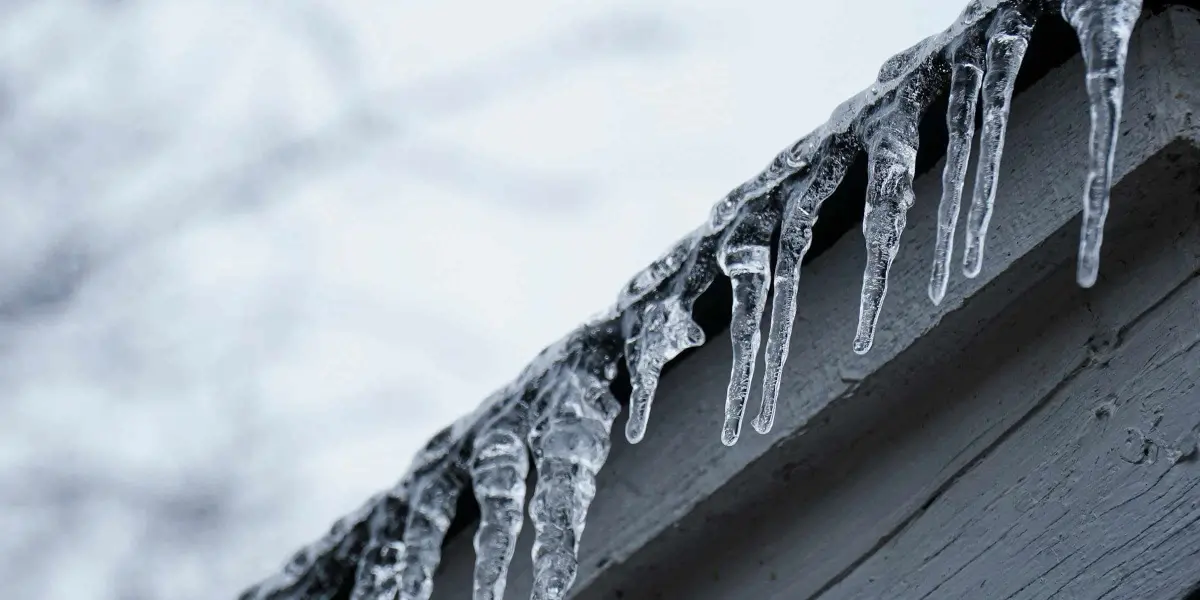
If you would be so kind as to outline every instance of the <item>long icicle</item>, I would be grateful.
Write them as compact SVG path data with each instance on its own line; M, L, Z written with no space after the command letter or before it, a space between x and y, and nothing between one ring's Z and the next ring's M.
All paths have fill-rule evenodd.
M733 346L733 363L727 394L721 440L727 447L735 444L740 435L745 405L748 400L761 337L760 329L771 273L771 238L780 213L776 203L767 198L757 202L759 210L745 210L721 242L718 251L718 262L723 272L732 280L733 298L730 334Z
M499 600L503 598L508 570L523 522L523 512L529 463L525 442L524 411L519 414L507 414L476 440L470 470L474 491L481 513L479 526L474 539L476 558L473 593L474 600Z
M867 251L860 301L859 321L853 347L856 353L865 354L872 346L881 308L887 292L888 276L892 263L898 252L901 235L906 225L906 213L914 201L912 182L914 176L918 139L917 125L921 107L900 90L892 106L885 109L869 138L867 200L864 214L863 229Z
M993 211L1010 105L1019 69L1027 48L1034 21L1033 16L1025 11L1025 6L1015 5L999 9L987 33L988 37L986 71L982 85L983 121L980 139L980 154L976 172L974 192L968 217L963 265L965 275L973 278L981 272L986 234Z
M610 447L609 435L620 406L609 390L608 383L590 374L566 369L546 392L552 394L548 414L535 425L528 439L536 461L537 483L528 509L536 532L532 551L534 576L532 600L560 600L566 596L577 575L579 542L585 525L587 511L595 494L595 476L607 458Z
M840 184L850 164L851 154L830 144L816 159L809 174L801 179L785 184L785 204L780 235L779 254L775 270L771 322L764 354L765 362L761 407L752 424L756 431L763 434L768 433L773 426L782 375L782 368L788 356L792 331L797 309L797 293L802 261L812 242L812 234L821 204L831 196Z
M1109 207L1113 166L1123 103L1124 75L1129 41L1136 21L1141 11L1142 0L1063 0L1062 15L1077 32L1087 72L1086 85L1089 99L1091 128L1087 175L1083 200L1083 218L1077 269L1077 282L1084 287L1091 287L1097 281L1104 225Z
M942 180L943 189L938 209L938 222L934 256L928 294L934 304L940 304L946 293L957 223L975 128L976 108L983 77L983 48L980 42L973 38L960 43L952 53L952 72L946 120L949 138Z
M440 561L442 543L456 511L458 496L466 482L460 465L448 462L427 478L419 482L413 496L403 538L403 549L399 562L399 600L428 600L432 593L433 575Z

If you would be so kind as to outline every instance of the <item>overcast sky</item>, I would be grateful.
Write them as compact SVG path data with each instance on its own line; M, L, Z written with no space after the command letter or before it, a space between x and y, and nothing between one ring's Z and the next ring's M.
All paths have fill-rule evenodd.
M320 535L333 520L400 476L413 452L431 433L472 408L544 346L611 302L626 279L704 218L711 204L871 81L883 59L951 23L966 0L773 1L769 0L469 1L442 0L9 0L0 11L0 598L184 600L227 597L278 566L294 548Z

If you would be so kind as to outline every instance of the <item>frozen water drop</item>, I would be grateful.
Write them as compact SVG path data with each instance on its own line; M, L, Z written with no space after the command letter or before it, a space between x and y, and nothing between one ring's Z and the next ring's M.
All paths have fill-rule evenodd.
M764 434L770 431L773 425L784 363L789 351L791 335L797 309L797 293L802 261L812 242L813 230L821 204L838 188L849 166L852 155L844 149L830 144L816 160L809 175L784 186L785 206L780 230L779 253L776 264L771 319L765 351L765 363L761 407L752 424L756 431Z

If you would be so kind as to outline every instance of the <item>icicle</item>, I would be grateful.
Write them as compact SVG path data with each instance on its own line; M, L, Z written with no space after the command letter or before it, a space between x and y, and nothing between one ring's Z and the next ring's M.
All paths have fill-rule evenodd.
M355 564L368 536L368 521L384 507L379 504L381 494L374 497L353 513L337 521L326 535L316 542L296 552L281 571L239 595L239 600L269 600L334 598L346 577L353 574Z
M360 560L355 579L355 585L350 596L350 600L375 600L379 598L394 599L397 591L400 574L401 559L404 551L404 545L401 540L402 532L394 525L389 528L388 535L380 535L370 543Z
M470 472L475 494L481 513L480 524L474 539L476 558L474 581L474 600L499 600L503 598L508 568L515 550L516 541L522 527L528 468L528 456L524 441L524 411L513 411L486 429L476 441Z
M370 543L360 564L351 596L351 600L427 600L432 591L432 575L439 561L442 541L455 512L458 495L465 482L464 466L459 458L460 444L464 431L463 420L436 434L414 458L408 474L394 493L384 498L384 502L407 507L403 520L393 510L385 512L390 518L375 526Z
M464 484L463 469L457 455L464 430L463 419L437 433L414 457L408 472L398 486L377 500L371 526L371 535L360 559L350 600L402 600L427 599L432 590L432 573L440 559L441 542L455 511L458 493Z
M1083 220L1077 268L1077 282L1084 287L1091 287L1097 279L1104 224L1108 212L1113 165L1121 116L1124 85L1124 75L1128 45L1134 25L1141 11L1142 0L1063 0L1062 13L1078 34L1087 72L1086 83L1089 98L1091 128L1088 167L1083 203Z
M940 304L947 290L950 263L952 259L954 238L975 127L976 107L983 77L983 46L972 38L957 45L952 54L952 72L948 103L947 122L949 138L942 180L943 189L938 209L938 223L934 256L928 294L934 304Z
M465 483L461 465L448 463L418 483L413 495L403 537L403 548L399 562L399 600L428 600L432 593L433 575L440 561L442 543L456 511L458 496Z
M803 259L811 243L813 230L821 204L831 196L840 184L851 162L852 154L831 144L820 154L808 175L786 185L784 194L786 204L781 227L778 257L775 272L771 323L765 351L765 367L760 411L752 423L756 431L765 434L772 429L782 375L782 368L789 351L790 339L797 308L796 296Z
M705 338L703 330L691 319L689 307L684 306L679 297L671 297L665 300L646 303L637 314L635 330L626 341L626 355L629 366L632 390L626 427L626 437L630 443L637 443L644 437L653 399L661 372L665 364L680 354L683 350L704 344Z
M768 199L761 199L755 209L747 207L719 245L717 259L722 270L732 281L733 301L730 334L733 346L733 364L727 395L721 439L725 445L734 445L740 434L744 409L748 398L760 341L760 325L770 279L771 237L779 218L779 211L776 205Z
M475 600L501 598L514 543L522 525L521 507L531 451L538 475L529 513L534 526L534 599L563 599L577 576L579 540L595 489L595 476L607 457L611 427L619 408L607 388L623 345L633 387L626 436L634 444L644 437L652 401L663 366L685 350L703 343L705 335L689 313L720 268L734 281L732 331L734 354L722 439L728 445L737 439L753 372L770 269L767 243L781 207L783 214L761 408L753 426L764 434L772 427L797 304L798 279L820 206L837 188L855 154L865 145L868 157L868 196L863 225L867 254L854 351L864 354L871 346L913 193L918 118L947 80L942 69L948 44L952 44L948 124L950 133L929 296L935 302L943 300L972 137L975 97L982 96L983 112L978 170L968 218L964 271L971 277L980 271L986 232L993 208L1010 102L1033 23L1033 16L1045 3L1032 0L974 0L951 28L886 61L875 84L836 108L827 123L776 156L767 168L717 202L705 223L630 281L615 305L541 353L505 391L431 441L400 485L336 524L327 536L298 553L284 570L243 593L244 600L281 600L343 597L349 583L351 600L429 599L443 541L468 474L481 507L481 526L476 536ZM1095 283L1120 115L1127 45L1142 3L1137 0L1055 0L1079 35L1087 67L1092 126L1078 276L1084 287ZM973 37L986 25L986 47Z
M585 525L586 513L595 493L595 476L606 460L610 448L609 433L620 407L609 391L606 382L590 374L566 370L543 392L550 396L547 413L537 422L529 436L529 444L535 459L538 478L529 511L536 533L532 551L534 566L533 600L558 600L565 597L577 574L579 541Z
M982 86L983 112L979 160L977 166L973 199L968 215L964 261L964 274L969 277L976 277L981 271L986 234L993 211L1010 105L1016 80L1028 43L1034 20L1020 5L999 8L988 31L986 71Z
M898 251L901 235L906 225L906 213L914 201L912 186L918 140L917 128L921 107L903 92L908 90L898 90L896 97L889 106L883 107L868 137L868 185L863 227L867 250L867 260L863 278L858 326L853 346L855 353L865 354L872 346L881 307L887 292L888 274L892 263Z

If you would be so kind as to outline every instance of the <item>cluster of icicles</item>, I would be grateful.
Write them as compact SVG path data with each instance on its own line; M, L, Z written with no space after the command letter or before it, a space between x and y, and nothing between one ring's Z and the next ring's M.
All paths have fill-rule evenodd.
M871 346L889 275L911 204L919 121L924 110L947 89L949 138L928 296L939 303L946 292L954 238L979 103L983 108L975 185L967 218L963 271L968 278L980 272L989 220L992 215L1009 107L1017 75L1036 18L1059 12L1077 31L1086 65L1091 131L1077 276L1080 286L1096 282L1103 226L1107 212L1128 42L1141 9L1141 0L977 0L947 29L885 62L876 83L836 109L828 122L778 155L762 173L738 187L714 206L709 220L631 280L613 308L544 351L515 381L496 393L475 412L440 433L419 453L404 480L338 522L324 538L297 553L284 570L243 593L242 599L423 600L429 598L443 542L462 491L469 486L480 508L473 593L476 600L501 599L523 516L531 457L537 477L528 511L535 530L533 599L564 599L576 577L578 547L598 471L608 455L610 430L621 406L608 389L623 355L633 384L625 436L634 444L643 438L659 376L665 364L686 349L704 343L704 333L691 317L693 303L721 271L731 279L733 290L731 333L734 355L720 440L730 446L738 440L760 342L760 324L773 274L774 292L760 411L751 423L760 434L770 431L796 309L799 272L822 204L835 190L858 153L868 155L867 201L863 224L867 253L854 351L865 354ZM770 242L779 231L778 257L772 272Z

